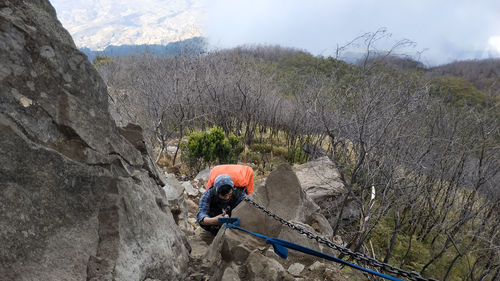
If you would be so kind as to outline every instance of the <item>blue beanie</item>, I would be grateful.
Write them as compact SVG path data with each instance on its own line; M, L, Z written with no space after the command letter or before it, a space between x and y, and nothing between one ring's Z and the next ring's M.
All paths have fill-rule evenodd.
M225 185L228 185L232 187L233 188L234 186L232 178L228 175L226 174L222 174L218 176L217 176L215 180L214 181L214 186L216 190L217 193L219 193L219 188Z

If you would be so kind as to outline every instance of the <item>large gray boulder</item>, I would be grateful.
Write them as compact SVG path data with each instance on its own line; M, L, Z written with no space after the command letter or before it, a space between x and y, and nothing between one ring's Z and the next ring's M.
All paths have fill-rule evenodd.
M325 215L327 220L335 224L339 218L337 216L341 208L343 209L341 218L339 222L341 226L349 225L359 217L359 207L353 200L349 200L345 206L343 206L343 200L347 190L340 178L338 170L335 165L327 156L324 156L294 167L294 170L302 187L306 193L321 209L321 213Z
M321 157L298 166L294 167L294 170L298 178L303 189L306 191L307 195L317 203L321 203L326 200L336 197L346 192L346 189L340 179L339 173L333 162L326 156Z
M140 128L132 125L121 129L116 127L108 112L108 98L105 85L85 56L77 50L69 34L56 19L55 11L47 0L14 1L4 0L0 5L0 255L0 275L2 280L143 280L147 278L165 280L182 280L188 258L188 247L167 206L167 200L161 188L165 180L152 161Z

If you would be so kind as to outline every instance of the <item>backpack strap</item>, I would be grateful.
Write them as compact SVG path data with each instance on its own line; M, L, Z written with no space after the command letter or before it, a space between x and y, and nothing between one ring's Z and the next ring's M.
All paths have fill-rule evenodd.
M245 192L248 196L248 190L247 186L236 186L234 187L242 192Z

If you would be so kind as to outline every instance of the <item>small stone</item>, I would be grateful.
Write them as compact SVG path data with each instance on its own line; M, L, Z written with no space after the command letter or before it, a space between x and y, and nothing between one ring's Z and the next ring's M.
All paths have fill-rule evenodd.
M177 150L177 146L167 146L166 148L167 152L171 153L175 153Z
M197 225L197 220L194 218L189 218L187 219L189 224L191 224L191 225L196 227Z
M192 184L188 181L184 181L186 182L182 182L182 186L183 186L185 191L187 195L192 196L197 196L199 192L199 190L195 189Z
M325 268L325 264L318 261L317 261L312 264L312 265L308 267L308 270L313 271L323 271Z
M326 268L324 272L324 276L330 279L327 280L337 280L335 279L338 275L338 273L331 269L327 268Z
M284 273L282 272L286 272L282 265L274 259L266 257L262 255L257 251L253 251L249 256L246 262L247 266L248 274L248 280L278 280L278 277Z
M198 211L198 206L193 200L189 199L185 199L186 205L187 205L187 209L190 214L196 215Z
M236 271L231 267L227 267L225 270L221 279L221 281L240 281L240 279Z
M289 266L291 267L288 268L288 272L293 275L295 276L299 276L301 272L302 272L305 267L303 264L297 263L295 263Z
M231 251L233 259L233 261L238 262L244 262L248 257L251 251L250 249L243 244L241 244L232 248Z
M20 93L17 89L13 88L11 90L12 95L19 100L20 103L25 107L31 106L33 103L34 102L30 99L26 97L21 94Z
M20 100L21 104L25 107L30 107L28 106L32 105L32 100L28 98L24 97L21 97Z
M212 169L208 168L199 172L195 178L194 179L195 181L202 182L205 184L208 182L210 171Z
M303 281L303 279L301 278L296 278L292 275L287 272L283 272L279 275L281 275L280 278L281 281L295 281L299 280L299 279Z
M273 247L268 247L267 250L264 248L266 247L260 247L258 248L261 251L263 251L265 250L265 252L262 254L267 257L274 258L277 256L275 252L274 251Z

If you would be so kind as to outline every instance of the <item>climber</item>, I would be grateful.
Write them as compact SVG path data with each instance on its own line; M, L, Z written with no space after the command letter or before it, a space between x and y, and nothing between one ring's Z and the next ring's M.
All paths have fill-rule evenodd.
M239 188L235 188L232 178L226 174L220 174L215 179L213 185L206 190L200 199L199 207L197 215L197 221L202 228L210 232L214 235L219 231L221 224L218 222L218 218L226 217L230 217L232 211L243 199L247 194L247 192Z

